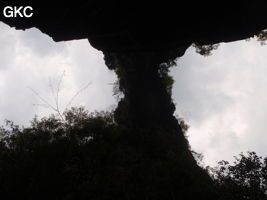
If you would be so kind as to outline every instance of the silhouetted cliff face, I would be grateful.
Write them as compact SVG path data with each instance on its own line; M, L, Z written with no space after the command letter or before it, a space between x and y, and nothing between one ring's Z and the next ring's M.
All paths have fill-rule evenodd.
M44 1L28 0L1 0L0 5L1 14L0 20L9 25L21 29L25 29L35 27L52 37L55 41L59 41L88 38L92 46L99 50L106 52L126 52L149 51L164 51L179 48L181 48L181 56L189 45L195 42L202 44L212 44L222 42L228 42L247 38L252 36L262 30L267 28L267 13L265 9L267 4L265 0L241 0L243 1L221 0L216 1L210 0L185 0L143 1L139 2L134 0L123 1L115 0L96 0L56 1L48 0ZM33 10L33 16L29 18L24 17L8 18L4 17L3 12L4 6L24 6L32 6Z

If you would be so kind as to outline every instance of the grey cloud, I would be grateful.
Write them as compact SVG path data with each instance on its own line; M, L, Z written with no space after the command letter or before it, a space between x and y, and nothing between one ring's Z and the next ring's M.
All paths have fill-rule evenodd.
M10 33L9 28L10 27L8 27L2 23L0 23L0 53L1 57L0 62L0 70L7 69L13 65L14 64L14 60L8 58L13 58L15 54L15 45L16 39L14 35Z
M181 110L191 113L193 118L192 120L199 124L201 124L207 118L211 115L222 112L226 109L232 106L234 103L233 99L228 95L222 91L221 86L224 82L226 80L227 74L226 72L215 67L214 68L208 63L203 64L200 59L199 66L197 61L198 59L196 55L188 55L178 61L178 66L172 70L172 75L174 76L175 82L173 90L173 97L177 104L177 113ZM193 61L191 63L187 60L191 59Z
M266 125L267 95L266 88L267 84L266 73L267 72L266 47L261 47L256 43L247 43L242 41L228 44L222 44L219 48L212 56L207 58L201 57L190 50L187 51L185 57L178 59L178 66L171 71L175 81L173 96L177 104L177 113L181 110L185 112L189 112L189 123L192 131L189 130L188 135L193 147L201 150L207 158L208 162L215 164L215 160L219 161L223 159L233 161L233 156L238 155L241 151L254 150L261 154L266 151L265 145L263 141L266 141ZM205 146L201 145L205 140Z
M64 55L62 54L67 54L66 47L66 43L62 42L54 42L48 35L41 33L41 31L35 28L31 28L24 31L20 31L19 34L19 38L18 38L20 45L24 46L26 48L31 50L31 53L43 58L45 57L54 56L55 54L59 54Z

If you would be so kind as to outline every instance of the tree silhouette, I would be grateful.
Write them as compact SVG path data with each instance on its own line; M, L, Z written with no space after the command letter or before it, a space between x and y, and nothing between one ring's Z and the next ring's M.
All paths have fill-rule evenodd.
M230 165L228 161L220 161L218 166L214 168L208 168L211 172L215 181L215 184L221 200L243 200L247 199L254 200L267 200L267 157L263 159L257 156L255 152L251 152L249 151L247 157L243 153L239 154L240 158L235 157L234 165Z
M164 129L151 132L143 130L135 135L116 124L112 113L102 111L90 113L82 108L72 108L63 113L66 120L64 121L54 115L40 120L36 118L31 122L31 126L26 128L20 128L8 120L9 129L1 128L0 155L0 188L0 199L7 199L102 199L142 199L183 199L187 200L198 199L201 195L211 200L214 195L212 189L206 190L212 183L205 172L199 168L194 167L190 156L187 152L181 153L166 143ZM179 120L186 131L188 126Z

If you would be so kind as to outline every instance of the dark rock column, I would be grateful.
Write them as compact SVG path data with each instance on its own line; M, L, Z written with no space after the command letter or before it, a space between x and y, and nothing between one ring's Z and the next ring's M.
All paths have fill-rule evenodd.
M178 199L193 200L198 199L200 194L199 189L206 199L212 200L216 199L210 189L212 182L206 172L197 165L190 150L188 142L177 120L173 115L175 108L171 98L171 94L167 90L163 80L159 73L160 65L165 62L166 66L172 64L168 59L171 55L164 53L142 53L105 54L105 59L107 66L111 69L115 70L118 76L120 90L124 93L124 97L120 101L114 115L116 123L123 129L123 137L127 138L128 143L140 153L142 160L146 163L144 168L140 169L137 176L142 176L146 179L148 175L143 170L154 171L162 171L161 174L156 173L151 176L159 178L155 183L150 183L152 187L160 192L153 192L158 195L157 199ZM163 186L166 182L171 185ZM168 197L171 193L173 196ZM161 188L166 186L166 189Z
M119 124L129 120L137 126L146 126L151 127L161 125L166 125L167 117L172 116L174 110L174 106L171 102L171 97L168 95L164 85L160 79L158 73L159 65L161 64L161 60L158 56L158 54L148 53L137 53L133 54L126 54L128 55L116 54L115 56L117 67L117 73L119 77L119 81L120 87L124 94L124 99L122 99L116 112L121 116L117 118ZM127 113L123 114L122 112L127 110ZM124 105L124 108L120 107L120 106Z
M111 69L115 70L118 76L120 90L124 93L124 98L121 99L115 112L115 119L118 124L134 131L146 129L151 131L156 130L161 130L165 132L167 136L163 139L173 144L177 145L182 149L188 151L188 143L176 119L173 115L176 107L172 101L171 94L167 92L166 86L163 81L162 77L160 77L159 70L161 64L171 65L176 58L184 53L183 49L170 52L147 52L125 53L113 53L105 54L106 65Z
M179 138L179 143L185 148L187 148L187 143L179 126L177 121L173 115L175 108L171 98L171 94L168 93L162 79L159 74L159 65L165 62L169 63L168 58L170 54L159 52L154 53L142 52L143 53L111 54L106 54L105 59L108 67L115 70L118 76L120 89L124 94L124 98L121 99L115 112L115 119L118 124L127 126L127 129L136 129L163 130Z

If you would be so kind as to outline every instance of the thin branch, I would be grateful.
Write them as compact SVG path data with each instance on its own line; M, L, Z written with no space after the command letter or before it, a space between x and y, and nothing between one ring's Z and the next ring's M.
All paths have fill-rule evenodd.
M42 102L43 100L47 105L55 110L56 110L54 107L41 97L35 90L28 86L27 87L33 91L41 100L42 98Z
M56 111L56 109L46 104L32 104L35 106L40 106L51 109L52 110Z
M69 102L65 108L64 111L66 111L66 110L71 103L77 96L77 95L89 87L89 86L92 82L91 80L91 82L87 84L84 88L77 92L74 96Z
M58 100L58 96L60 89L61 84L64 76L65 76L65 70L64 70L62 75L58 84L57 93L57 99L56 103L57 107L57 110L59 110L59 105L58 102L59 104Z
M51 89L55 102L57 102L57 99L52 85L50 77L48 77L49 79L49 85Z
M38 94L35 90L28 86L27 87L33 91L45 104L34 104L32 105L42 106L46 108L50 109L56 112L63 121L64 121L64 118L61 113L59 109L59 105L58 98L60 90L60 87L62 83L63 79L63 78L65 75L65 71L64 71L61 77L59 83L58 81L58 85L56 93L55 92L53 88L52 83L50 77L48 77L49 79L49 85L51 89L56 105L56 108L54 107L50 104ZM91 80L91 82L87 84L84 88L77 92L74 96L69 102L65 108L63 113L65 112L68 107L77 96L80 93L89 87L89 86L92 82Z
M34 104L32 105L37 105L45 107L50 109L58 113L58 114L63 121L64 119L59 110L54 107L41 97L35 90L28 86L27 87L33 91L42 101L46 103L47 104Z

